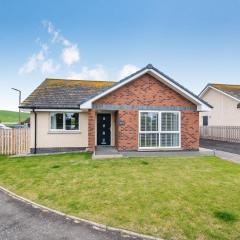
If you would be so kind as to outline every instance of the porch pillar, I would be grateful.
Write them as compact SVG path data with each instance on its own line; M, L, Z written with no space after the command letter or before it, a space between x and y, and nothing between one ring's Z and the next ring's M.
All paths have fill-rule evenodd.
M95 135L96 137L95 129L96 115L96 111L94 109L90 109L89 111L88 109L88 150L92 152L95 151Z

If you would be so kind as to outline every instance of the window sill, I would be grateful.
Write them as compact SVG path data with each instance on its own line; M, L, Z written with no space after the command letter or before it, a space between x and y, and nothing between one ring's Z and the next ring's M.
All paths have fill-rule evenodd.
M79 134L82 132L79 130L50 130L49 129L48 134Z
M157 147L153 148L155 147L139 147L138 150L141 151L175 151L184 150L180 147L160 147L162 148Z

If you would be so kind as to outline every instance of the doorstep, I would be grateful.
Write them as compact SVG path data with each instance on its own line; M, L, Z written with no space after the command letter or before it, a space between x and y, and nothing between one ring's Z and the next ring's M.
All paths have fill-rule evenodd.
M96 160L98 159L115 158L119 158L123 157L123 155L117 151L119 150L115 149L117 148L113 146L97 146L95 151L92 156L92 159Z

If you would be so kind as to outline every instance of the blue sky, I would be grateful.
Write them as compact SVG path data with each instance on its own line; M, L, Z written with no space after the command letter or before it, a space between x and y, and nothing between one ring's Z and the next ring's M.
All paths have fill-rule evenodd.
M30 1L23 0L19 1L1 0L0 5L0 95L0 109L17 110L17 93L12 91L11 86L22 90L24 98L47 77L111 80L116 80L150 63L197 94L208 82L231 83L240 83L240 0L222 1L208 0L196 1L126 0L116 1L112 0L64 1Z

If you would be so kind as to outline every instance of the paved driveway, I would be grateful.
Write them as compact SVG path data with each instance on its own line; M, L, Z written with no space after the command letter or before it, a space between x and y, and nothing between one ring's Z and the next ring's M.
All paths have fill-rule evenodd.
M90 226L84 223L76 223L72 220L67 220L64 216L60 216L56 214L44 211L40 209L32 207L32 206L9 196L5 193L0 190L0 240L69 240L77 240L102 240L135 239L135 240L139 238L134 237L121 236L120 233L114 232L105 232L97 230Z
M220 158L234 162L240 164L240 143L232 143L219 141L202 139L200 141L200 145L201 147L214 150L216 156L220 157Z
M200 146L204 148L215 150L218 150L232 153L236 154L240 154L240 143L234 143L219 141L213 140L201 139L200 142Z

